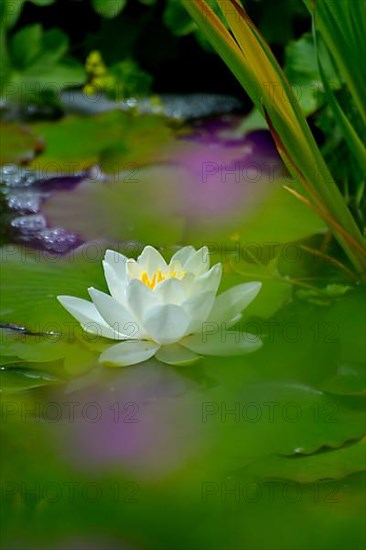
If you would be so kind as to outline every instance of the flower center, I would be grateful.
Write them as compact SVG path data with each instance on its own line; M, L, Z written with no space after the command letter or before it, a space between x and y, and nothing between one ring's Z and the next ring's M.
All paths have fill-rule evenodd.
M151 289L154 289L157 284L167 279L171 278L182 279L186 273L183 271L179 271L174 269L163 273L160 268L154 272L150 279L146 271L141 273L140 279L143 283Z

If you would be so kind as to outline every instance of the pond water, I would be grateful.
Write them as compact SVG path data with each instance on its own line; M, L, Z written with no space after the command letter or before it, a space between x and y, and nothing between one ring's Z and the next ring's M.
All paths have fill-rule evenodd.
M21 141L18 122L4 123L4 136L18 145L6 150L1 177L3 220L1 323L2 329L1 390L3 545L10 549L151 549L258 550L357 549L365 546L365 338L365 296L363 290L346 282L343 272L306 252L313 243L328 239L323 223L282 187L289 180L267 133L261 130L241 136L241 116L229 114L185 122L160 115L107 111L92 115L70 113L59 121L35 121L28 124L27 142ZM108 247L135 258L146 244L157 247L167 259L183 245L209 246L211 263L222 262L224 271L220 292L242 282L262 281L262 289L237 326L239 337L246 331L264 342L260 350L250 355L230 357L203 357L197 364L182 367L166 365L154 359L126 368L109 368L99 364L100 341L83 332L55 298L63 294L87 298L87 287L106 290L101 261ZM219 326L223 340L230 336ZM24 169L24 150L29 158Z

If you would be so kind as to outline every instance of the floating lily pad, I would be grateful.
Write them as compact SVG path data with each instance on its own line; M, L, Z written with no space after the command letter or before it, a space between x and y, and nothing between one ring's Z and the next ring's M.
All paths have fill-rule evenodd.
M40 370L48 370L52 374L65 379L72 377L81 375L95 367L98 363L99 352L94 349L96 346L96 338L82 332L76 324L69 324L59 325L62 332L54 335L34 336L36 335L18 336L9 336L3 346L4 350L9 354L16 355L16 360L12 362L16 368L20 361L27 361L23 368L32 368L34 362L44 361L36 366ZM104 340L101 345L106 345Z
M364 363L349 362L351 363L343 363L338 367L337 374L331 378L325 381L322 387L325 391L336 394L345 395L366 395L366 369Z
M30 163L35 156L42 152L45 146L44 140L27 127L15 123L1 122L0 125L0 139L1 143L0 154L0 164L21 164Z
M294 458L275 456L271 456L257 462L255 464L249 465L247 469L243 469L243 473L248 474L250 472L262 475L266 478L272 478L289 480L301 483L311 483L321 480L335 480L344 478L352 474L358 473L366 471L365 457L365 437L362 440L345 445L339 449L328 449L323 452L319 452L312 455Z
M16 392L28 390L43 386L59 383L61 379L52 374L50 374L42 370L37 370L30 365L22 366L14 365L5 365L0 368L0 384L2 393L16 393Z
M2 270L2 296L0 314L1 321L24 326L29 330L38 333L44 331L49 331L65 333L70 317L57 301L57 296L61 294L72 294L84 298L88 298L87 288L92 285L102 290L106 289L101 262L103 255L103 246L94 246L87 249L82 249L77 253L72 253L64 258L39 251L30 251L22 247L5 246L1 250ZM96 252L97 258L91 258ZM17 299L21 293L22 300Z
M48 122L33 123L32 128L35 133L43 138L48 147L32 166L45 172L50 171L66 172L71 170L76 171L84 170L93 165L100 162L110 150L124 153L122 160L119 156L116 163L113 157L110 163L106 162L104 168L112 174L128 169L128 165L134 163L135 167L159 160L161 149L168 140L172 133L162 118L153 116L135 117L116 110L91 117L69 115L56 124Z

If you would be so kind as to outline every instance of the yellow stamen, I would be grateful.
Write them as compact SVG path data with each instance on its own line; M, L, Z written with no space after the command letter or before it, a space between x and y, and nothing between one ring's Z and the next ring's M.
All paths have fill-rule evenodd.
M143 283L151 289L154 289L157 284L169 278L173 278L182 279L186 273L183 271L179 272L176 270L168 271L163 274L160 268L156 271L155 271L150 279L147 272L145 271L141 274L140 279Z

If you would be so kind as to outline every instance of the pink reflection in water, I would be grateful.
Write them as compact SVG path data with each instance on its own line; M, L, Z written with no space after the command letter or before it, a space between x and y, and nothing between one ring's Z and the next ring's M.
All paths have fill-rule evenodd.
M271 137L268 131L258 131L250 133L244 137L234 138L229 123L218 125L217 121L211 126L199 127L196 132L183 138L195 146L175 150L172 154L173 158L188 169L189 175L178 189L178 201L181 205L181 213L192 218L228 218L235 213L249 210L261 201L283 167Z
M197 418L198 403L197 396L190 392L186 382L171 369L148 363L130 369L120 370L113 382L99 384L99 388L94 387L77 390L65 396L64 402L79 403L74 408L75 414L73 419L65 413L62 428L62 437L58 432L58 439L67 458L84 471L117 466L140 477L161 477L182 466L188 458L195 455L198 449ZM71 409L69 404L67 409L68 415Z

